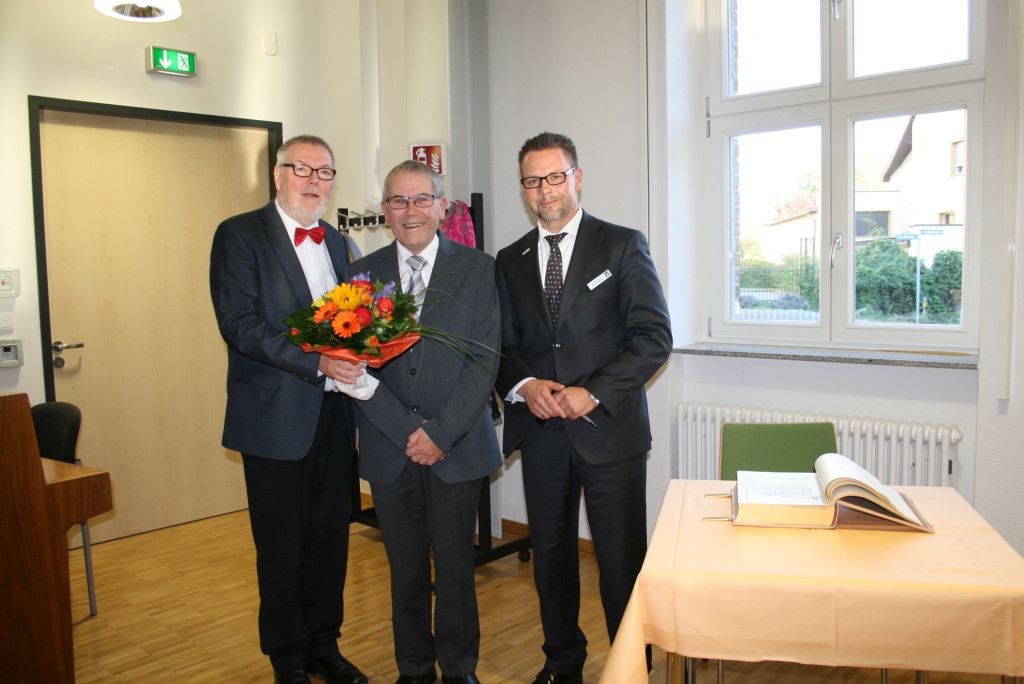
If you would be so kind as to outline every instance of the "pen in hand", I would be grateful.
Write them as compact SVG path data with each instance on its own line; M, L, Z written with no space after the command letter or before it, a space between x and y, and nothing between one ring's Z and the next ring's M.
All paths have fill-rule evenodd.
M592 426L597 427L597 425L590 417L586 415L583 415L580 417Z

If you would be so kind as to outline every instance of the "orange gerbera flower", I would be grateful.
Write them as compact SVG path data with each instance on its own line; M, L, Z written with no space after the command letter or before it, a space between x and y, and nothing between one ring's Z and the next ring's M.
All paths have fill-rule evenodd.
M342 311L336 316L332 322L332 328L336 334L343 338L347 338L358 332L362 329L358 321L355 313L351 311Z
M334 317L338 310L338 306L336 302L332 301L328 301L322 306L318 308L314 314L313 320L315 324L318 324L324 320L329 319Z
M380 346L380 341L376 335L372 335L368 338L367 343L367 347L376 347Z

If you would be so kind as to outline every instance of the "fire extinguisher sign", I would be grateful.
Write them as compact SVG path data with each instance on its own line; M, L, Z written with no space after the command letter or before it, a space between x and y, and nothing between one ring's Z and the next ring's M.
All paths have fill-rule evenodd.
M443 144L426 144L422 145L414 145L410 146L410 158L416 161L422 162L430 167L437 173L442 176L446 174L447 170L446 165L446 146Z

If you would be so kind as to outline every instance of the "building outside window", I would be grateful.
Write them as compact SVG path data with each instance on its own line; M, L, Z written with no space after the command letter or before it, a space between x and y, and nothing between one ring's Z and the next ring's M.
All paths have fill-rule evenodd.
M982 83L983 3L969 0L842 0L708 0L709 34L715 46L707 102L709 158L714 162L714 200L708 216L716 231L714 285L707 300L710 338L719 340L864 346L976 349L978 229L971 226L972 209L977 205L978 181L968 170L967 157L979 154Z

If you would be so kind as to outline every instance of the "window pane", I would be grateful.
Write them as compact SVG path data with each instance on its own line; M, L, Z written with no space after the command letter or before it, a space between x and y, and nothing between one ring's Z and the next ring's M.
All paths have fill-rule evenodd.
M968 58L969 0L860 0L855 0L852 6L853 46L853 73L855 77L861 77L964 61Z
M965 225L961 223L965 206L966 172L950 175L950 150L954 143L966 140L966 112L960 109L952 111L864 120L854 124L855 323L877 325L928 325L959 326L961 322L962 266L965 241Z
M819 84L821 80L821 21L819 0L777 0L773 3L762 0L729 0L728 36L729 56L728 95L742 95Z
M821 127L811 126L799 128L739 135L731 138L731 232L730 255L731 321L817 322L819 318L820 286L820 265L818 244L820 234L819 203L821 179Z

